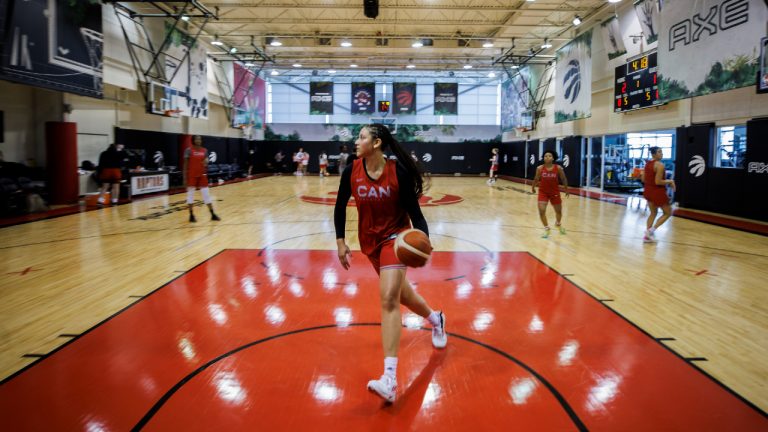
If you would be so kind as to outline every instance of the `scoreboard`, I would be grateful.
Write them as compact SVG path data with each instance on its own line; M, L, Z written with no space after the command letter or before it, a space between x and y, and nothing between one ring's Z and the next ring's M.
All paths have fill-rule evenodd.
M616 67L615 72L614 112L622 112L650 107L661 104L659 97L657 77L657 55L656 51L627 60L626 64Z

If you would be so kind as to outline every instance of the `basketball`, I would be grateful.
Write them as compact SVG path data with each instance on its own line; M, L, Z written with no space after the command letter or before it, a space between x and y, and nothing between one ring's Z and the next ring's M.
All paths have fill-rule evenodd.
M427 235L423 232L417 229L409 229L400 233L395 240L394 248L396 256L400 262L409 267L423 267L427 262L433 249L430 241Z

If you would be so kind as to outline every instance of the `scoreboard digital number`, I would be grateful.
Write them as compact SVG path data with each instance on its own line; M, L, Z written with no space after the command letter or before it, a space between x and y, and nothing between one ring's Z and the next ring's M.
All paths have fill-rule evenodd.
M615 68L615 94L614 112L622 112L645 108L661 104L659 98L657 76L657 53L653 52L629 60L624 64Z

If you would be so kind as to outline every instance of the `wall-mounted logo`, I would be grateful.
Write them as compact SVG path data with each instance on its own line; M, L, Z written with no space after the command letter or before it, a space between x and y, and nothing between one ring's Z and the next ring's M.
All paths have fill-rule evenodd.
M568 155L566 153L563 158L562 164L564 167L568 167L570 163L570 159Z
M426 153L422 156L422 160L425 162L430 162L432 159L432 155L430 153Z
M697 43L704 35L709 36L713 36L718 33L746 23L749 21L749 0L726 0L718 6L714 5L709 8L705 17L698 13L693 15L692 19L687 18L671 26L669 30L669 52L674 51L677 47L677 43L686 46L692 43Z
M462 161L466 158L462 155L453 155L452 157L451 155L451 160L457 160Z
M574 103L578 96L580 91L580 73L578 60L572 59L568 64L566 72L563 81L563 86L565 90L564 96L571 104Z
M748 173L758 173L756 174L768 173L768 164L760 162L750 162L748 165Z
M689 172L695 176L695 177L699 177L704 174L706 167L706 163L703 157L699 155L695 155L688 164L689 168Z
M530 165L534 165L535 163L535 156L532 154L531 154L529 159Z
M155 152L153 156L153 159L156 165L162 165L162 164L164 160L164 156L162 152L158 150L158 151Z
M217 160L217 154L214 150L213 152L210 152L208 158L209 159L209 163L215 163Z

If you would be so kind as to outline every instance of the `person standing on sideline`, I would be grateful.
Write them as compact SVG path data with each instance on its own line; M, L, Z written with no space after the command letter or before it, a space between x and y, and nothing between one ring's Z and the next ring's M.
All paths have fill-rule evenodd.
M302 165L305 154L303 150L303 148L300 148L298 152L294 154L293 160L296 164L296 171L294 175L302 175Z
M649 149L652 159L647 161L641 176L644 184L644 192L643 194L647 201L650 209L650 213L647 222L647 229L642 240L647 243L656 242L655 231L672 216L672 211L666 189L667 184L675 191L676 187L674 180L669 179L665 179L665 166L661 161L663 157L663 150L659 147L654 146ZM663 215L656 221L655 221L659 207L663 209Z
M301 175L307 175L308 170L308 166L310 159L310 154L307 152L303 152L303 157L301 161Z
M346 145L342 145L340 149L339 157L338 162L338 171L339 175L341 175L346 167L349 155L347 146Z
M208 185L207 169L208 165L208 152L202 145L202 137L196 134L193 138L193 146L185 150L184 155L183 169L184 181L187 187L187 202L189 213L189 222L197 222L193 211L194 193L195 189L199 188L203 197L203 201L207 205L210 212L212 221L220 221L220 219L215 213L213 208Z
M328 159L327 154L323 151L321 151L321 153L319 157L320 177L326 176L328 175L327 171Z
M397 258L394 251L394 242L398 233L411 228L411 224L428 235L428 226L419 206L418 200L424 189L424 179L422 170L394 138L386 126L379 124L371 124L363 127L355 144L356 159L342 172L334 213L334 221L339 261L345 269L349 269L351 252L345 240L346 209L349 198L354 196L358 214L358 236L362 253L366 255L379 276L379 294L382 318L382 341L384 353L384 372L380 379L368 381L367 388L389 402L394 402L397 390L396 375L401 328L401 304L429 321L432 326L432 343L435 348L444 348L447 343L444 314L431 308L420 294L415 291L406 278L406 267ZM396 160L385 158L384 151L391 150L397 156Z
M106 205L105 193L111 184L111 204L116 205L119 199L120 185L122 178L123 158L124 160L123 144L110 144L108 148L100 154L98 166L99 174L99 179L102 183L100 190L100 195L97 201L99 206Z
M550 234L550 229L546 214L547 202L551 202L556 214L556 226L561 234L566 234L565 228L561 225L562 213L562 200L560 196L560 191L559 180L563 184L565 196L569 198L567 178L562 167L554 163L557 158L556 152L547 149L544 153L544 164L538 167L532 185L532 192L536 194L536 187L540 182L540 187L538 197L538 207L540 219L544 226L544 232L541 238L548 238Z
M489 179L487 180L487 184L490 185L495 183L497 179L497 175L496 174L498 170L498 148L492 148L492 157L488 160L492 163L489 172Z

